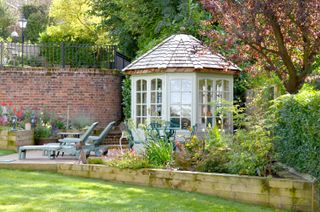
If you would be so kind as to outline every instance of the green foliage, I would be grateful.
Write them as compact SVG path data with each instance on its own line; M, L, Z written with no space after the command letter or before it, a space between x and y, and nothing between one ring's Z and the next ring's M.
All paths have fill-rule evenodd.
M309 90L305 90L295 95L285 95L280 97L275 100L274 104L270 109L270 121L274 123L275 147L279 160L293 167L302 172L311 174L320 179L320 170L319 166L320 160L320 153L319 155L320 144L320 91Z
M224 131L219 131L218 127L208 127L206 131L207 135L205 138L194 136L191 140L186 142L185 147L185 151L181 151L180 155L176 155L176 160L175 161L179 168L183 168L189 170L195 170L207 172L220 172L236 174L265 176L271 174L271 165L273 157L273 147L272 138L268 129L265 124L264 114L256 113L252 114L252 115L244 113L244 109L238 105L236 105L219 112L233 111L235 120L234 121L235 125L239 128L234 134L221 133Z
M131 118L131 81L129 76L127 76L123 79L122 84L122 108L124 116L125 119L127 120Z
M118 43L120 50L130 57L134 57L148 50L156 44L160 42L163 38L175 33L180 32L182 27L184 27L186 33L194 35L199 35L199 30L203 25L199 24L203 20L208 19L208 15L196 1L192 0L179 1L173 0L152 0L148 1L140 0L112 0L108 1L100 0L94 0L92 6L93 13L102 18L101 28L105 29L108 33L113 42Z
M0 0L0 38L5 38L9 36L10 34L9 30L9 26L13 23L13 18L5 4L6 3L2 0Z
M27 26L24 33L25 35L25 40L27 40L33 42L33 43L38 41L41 33L45 30L48 22L48 14L46 5L42 5L38 6L34 5L24 5L22 8L22 13L27 20Z
M97 25L102 19L94 15L90 14L91 7L88 0L53 0L49 10L50 25L46 29L41 35L41 42L66 42L75 43L98 44L110 44L106 37L107 35L105 31L99 29Z
M254 175L265 176L271 173L271 167L273 151L273 145L271 137L265 129L259 126L255 126L249 130L243 129L237 131L233 137L233 141L230 145L229 160L227 167L229 172L232 173L248 175Z
M105 161L101 158L88 158L88 162L87 160L88 164L100 164L104 165L105 163Z
M160 167L166 166L170 164L172 160L173 156L173 143L165 139L159 139L157 140L148 140L148 141L144 143L145 150L145 154L146 158L149 162L151 164L155 166Z
M43 125L39 124L40 125L37 125L34 131L34 138L37 139L44 138L48 138L52 135L51 131L52 132L51 126L47 125Z
M109 166L114 167L125 169L125 168L132 169L149 168L153 167L146 158L136 155L135 154L131 152L128 152L114 159L105 161L104 163Z

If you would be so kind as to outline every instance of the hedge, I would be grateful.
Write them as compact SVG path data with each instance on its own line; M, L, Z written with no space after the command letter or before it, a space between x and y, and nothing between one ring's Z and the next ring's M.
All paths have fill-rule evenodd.
M285 95L276 99L270 111L272 115L270 118L272 119L275 139L275 150L279 161L281 161L303 173L308 173L320 179L320 91L310 90L312 91L302 91L294 95Z

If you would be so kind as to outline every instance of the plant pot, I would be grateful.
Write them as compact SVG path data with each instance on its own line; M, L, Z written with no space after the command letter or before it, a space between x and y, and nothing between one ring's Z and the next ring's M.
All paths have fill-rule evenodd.
M42 145L50 143L58 143L58 138L39 138L35 140L36 145Z

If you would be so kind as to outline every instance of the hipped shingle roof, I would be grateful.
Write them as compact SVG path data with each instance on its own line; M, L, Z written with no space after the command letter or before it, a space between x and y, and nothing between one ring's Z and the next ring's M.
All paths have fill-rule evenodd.
M207 69L236 70L240 70L236 65L227 60L219 54L213 54L207 47L203 45L201 41L190 35L182 34L177 34L169 37L140 57L127 66L123 71L131 70L152 69L182 68Z

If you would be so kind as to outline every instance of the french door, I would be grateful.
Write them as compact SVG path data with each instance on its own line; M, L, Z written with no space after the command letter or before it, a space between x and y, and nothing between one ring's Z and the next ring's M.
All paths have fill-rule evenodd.
M137 125L141 124L145 124L146 122L150 122L163 119L163 105L162 107L163 99L163 80L160 78L146 78L142 79L137 79L134 83L136 85L132 87L135 89L133 93L135 98L133 105L134 112L133 117Z

